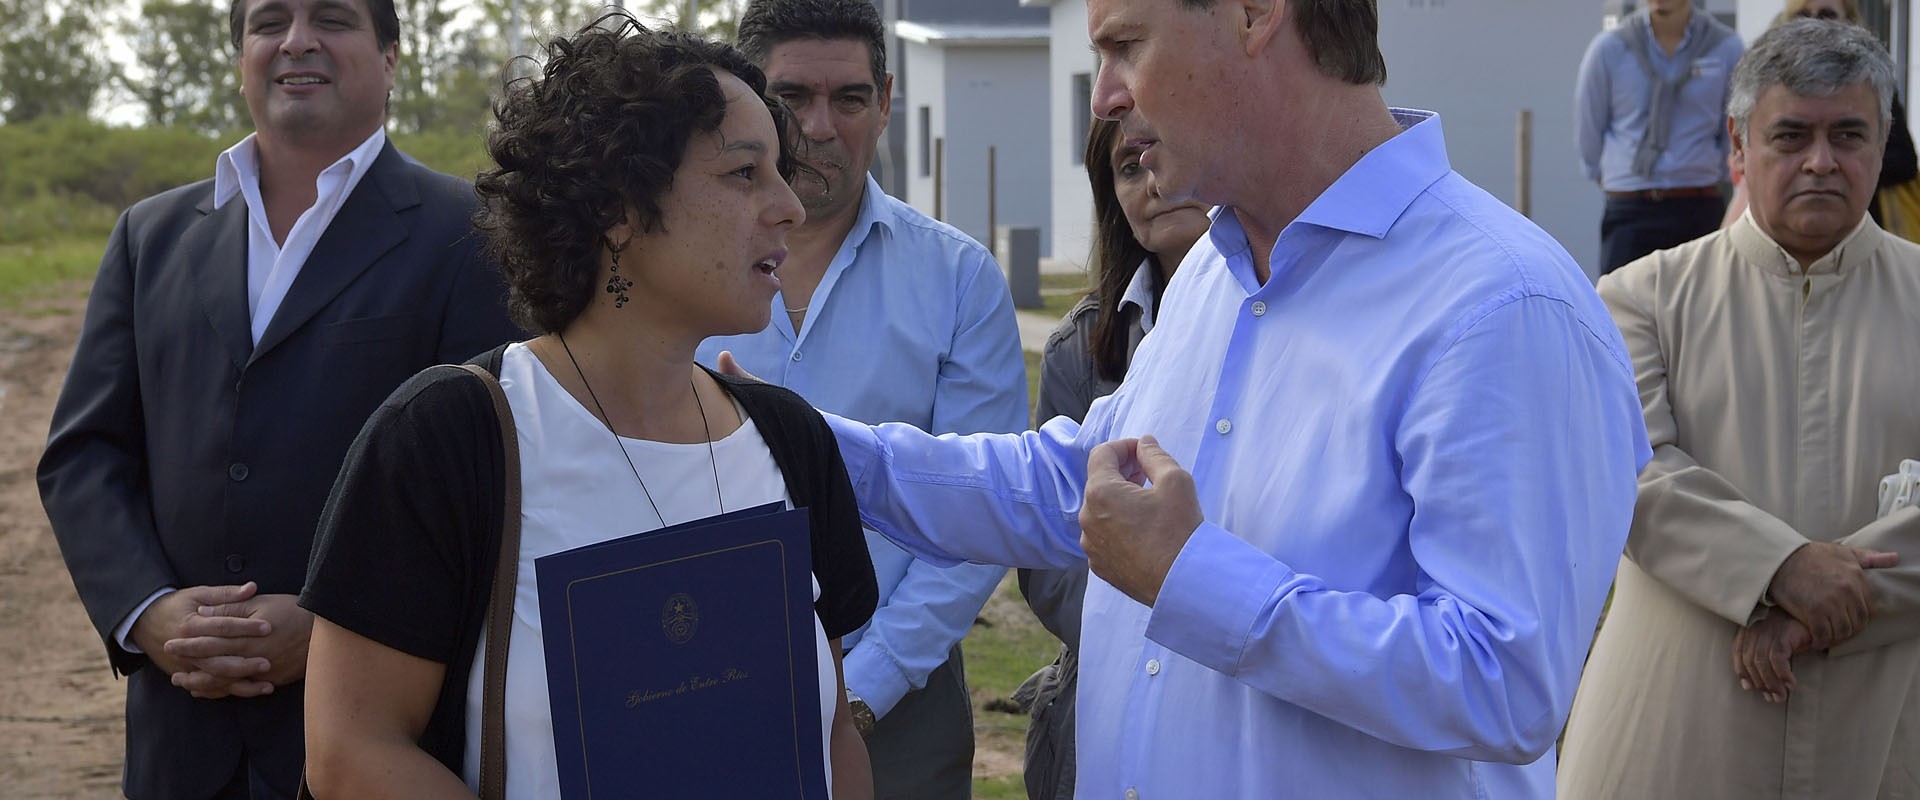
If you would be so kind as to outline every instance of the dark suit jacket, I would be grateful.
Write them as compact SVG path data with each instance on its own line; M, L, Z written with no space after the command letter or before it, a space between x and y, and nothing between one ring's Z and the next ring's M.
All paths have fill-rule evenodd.
M247 291L247 207L240 196L213 210L211 179L145 199L121 215L103 259L38 473L42 498L77 590L117 672L129 676L124 790L131 798L206 797L232 777L241 755L291 797L302 763L302 686L293 684L259 699L196 700L113 640L113 628L158 588L257 581L260 593L299 593L318 516L349 445L370 413L401 382L426 366L465 359L520 335L504 316L504 284L479 252L469 220L476 201L470 184L411 163L388 143L318 242L256 347L250 342Z

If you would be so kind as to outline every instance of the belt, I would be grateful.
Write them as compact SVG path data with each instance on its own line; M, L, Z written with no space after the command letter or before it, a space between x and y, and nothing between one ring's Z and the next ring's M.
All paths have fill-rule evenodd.
M1719 197L1721 193L1719 186L1702 186L1698 187L1683 187L1626 191L1605 191L1606 196L1610 198L1650 200L1655 202L1667 199Z

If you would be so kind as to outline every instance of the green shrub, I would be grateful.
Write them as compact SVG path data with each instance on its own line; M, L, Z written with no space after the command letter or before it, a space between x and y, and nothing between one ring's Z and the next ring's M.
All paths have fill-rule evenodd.
M26 123L0 125L0 245L77 238L104 240L120 211L142 198L210 177L218 154L246 135L242 132L212 137L188 128L116 128L80 118L40 118ZM433 169L470 179L487 163L482 130L465 131L432 131L392 136L395 146Z
M491 162L485 152L484 131L428 131L393 135L394 146L432 169L469 180L473 179L482 169L490 166Z
M38 243L78 238L94 240L104 244L117 218L119 209L94 201L89 198L42 194L0 204L0 245Z

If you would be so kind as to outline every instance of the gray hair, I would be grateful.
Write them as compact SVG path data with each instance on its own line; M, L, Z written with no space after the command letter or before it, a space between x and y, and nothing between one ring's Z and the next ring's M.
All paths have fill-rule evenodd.
M1745 142L1749 118L1759 96L1767 89L1778 84L1800 96L1830 96L1865 80L1876 90L1882 131L1890 124L1895 69L1887 50L1865 28L1841 22L1808 18L1796 19L1769 29L1747 50L1735 67L1728 96L1727 115L1733 119L1737 136Z

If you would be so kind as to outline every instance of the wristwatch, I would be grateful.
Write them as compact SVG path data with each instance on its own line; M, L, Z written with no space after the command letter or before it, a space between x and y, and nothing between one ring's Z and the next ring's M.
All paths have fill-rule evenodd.
M877 717L867 703L851 689L846 689L846 698L856 730L864 738L871 734L877 724Z

